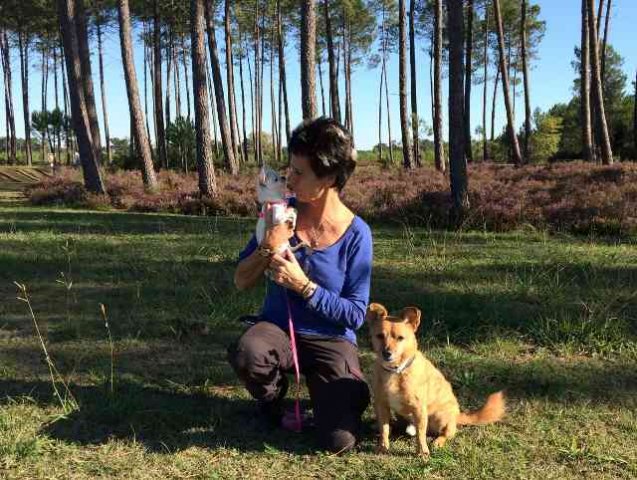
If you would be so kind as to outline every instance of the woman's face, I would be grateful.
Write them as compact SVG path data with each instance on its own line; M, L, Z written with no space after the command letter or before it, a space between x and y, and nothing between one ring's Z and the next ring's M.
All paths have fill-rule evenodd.
M289 189L295 193L296 197L299 202L311 202L322 197L326 192L334 183L333 175L321 178L317 177L312 169L308 157L290 154L290 164L288 168L287 184Z

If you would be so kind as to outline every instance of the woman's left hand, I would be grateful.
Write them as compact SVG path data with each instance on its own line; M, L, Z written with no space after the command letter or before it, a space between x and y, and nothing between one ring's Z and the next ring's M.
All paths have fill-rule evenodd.
M274 282L283 287L291 290L295 292L300 293L309 280L307 276L301 267L293 253L287 249L282 255L276 254L272 257L269 265L270 277Z

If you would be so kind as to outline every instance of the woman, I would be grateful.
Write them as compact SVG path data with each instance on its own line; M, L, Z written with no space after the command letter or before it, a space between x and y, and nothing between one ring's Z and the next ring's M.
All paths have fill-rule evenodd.
M296 196L298 218L295 231L287 224L269 227L261 244L253 237L242 253L234 278L237 288L241 290L255 286L267 270L267 293L259 322L246 331L229 350L229 361L253 397L257 399L262 413L280 425L282 414L282 400L288 388L286 373L294 369L288 329L288 306L294 324L300 369L307 381L318 439L322 447L335 452L351 449L355 444L363 412L369 403L369 390L360 370L355 331L363 324L369 297L372 257L371 231L365 222L342 203L339 195L356 165L356 155L350 134L333 119L321 118L302 123L292 134L288 146L290 156L288 186ZM275 254L276 248L288 240L293 247L302 243L307 246L281 255Z

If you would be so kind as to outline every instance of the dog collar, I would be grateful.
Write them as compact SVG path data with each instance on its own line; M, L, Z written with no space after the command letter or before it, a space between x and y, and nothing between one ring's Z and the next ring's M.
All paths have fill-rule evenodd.
M399 374L400 374L412 365L416 357L415 355L396 367L388 367L382 364L382 368L387 371L392 373Z

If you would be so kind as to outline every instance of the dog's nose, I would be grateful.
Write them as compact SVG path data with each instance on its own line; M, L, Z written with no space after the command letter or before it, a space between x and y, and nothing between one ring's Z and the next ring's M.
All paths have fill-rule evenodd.
M382 354L383 360L388 361L390 361L392 358L392 353L390 350L386 349L385 348L382 352Z

